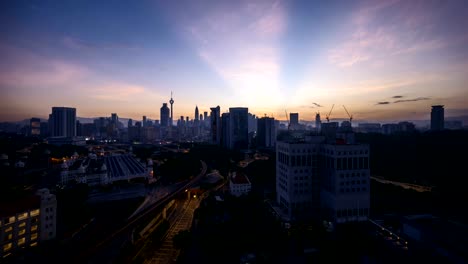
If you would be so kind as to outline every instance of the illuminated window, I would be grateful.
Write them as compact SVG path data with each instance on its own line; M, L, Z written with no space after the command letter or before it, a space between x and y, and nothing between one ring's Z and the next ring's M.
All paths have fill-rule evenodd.
M33 217L31 216L35 216L39 215L39 211L40 213L39 209L34 210L30 211L30 216Z
M6 236L7 240L11 240L13 236L11 233L7 235Z
M6 227L5 232L11 232L13 229L11 226L7 228Z
M7 251L11 249L12 247L12 243L7 243L9 244L5 244L3 247L3 251Z
M22 235L25 234L26 230L25 232L25 229L21 229L20 231L19 229L18 235Z
M31 231L35 231L39 228L38 227L37 225L33 225L32 227L31 225Z
M28 213L26 212L18 215L18 220L23 220L27 218L28 217Z
M37 246L38 243L36 242L34 242L29 245L32 247Z
M24 245L22 244L25 244L25 238L24 237L19 239L18 240L18 244L17 242L18 246Z
M14 223L15 221L15 216L13 216L8 218L7 219L7 223L6 221L7 225L9 223Z
M37 233L33 233L32 235L31 233L31 240L36 240L38 238L38 234Z
M17 226L21 228L21 227L25 227L26 225L26 223L25 222L22 222Z

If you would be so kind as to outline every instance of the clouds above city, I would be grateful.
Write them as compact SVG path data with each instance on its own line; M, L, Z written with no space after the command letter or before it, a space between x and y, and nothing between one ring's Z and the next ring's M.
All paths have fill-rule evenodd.
M171 91L175 92L175 116L192 116L196 104L203 111L209 111L209 107L220 105L223 110L236 106L247 106L253 114L283 116L284 110L301 112L301 119L313 119L316 111L329 108L333 104L344 105L360 119L372 118L387 119L405 118L406 113L414 113L411 117L427 118L431 104L445 104L447 109L463 109L468 99L468 36L464 25L468 24L468 8L464 1L430 2L424 1L356 1L334 2L296 1L149 1L113 4L87 1L51 4L46 2L37 3L34 8L23 2L5 3L0 12L0 80L2 111L0 119L9 120L37 115L47 116L52 105L68 105L77 107L79 115L108 115L111 111L136 119L144 115L157 119L162 102L167 102ZM344 109L335 109L334 115L346 117Z

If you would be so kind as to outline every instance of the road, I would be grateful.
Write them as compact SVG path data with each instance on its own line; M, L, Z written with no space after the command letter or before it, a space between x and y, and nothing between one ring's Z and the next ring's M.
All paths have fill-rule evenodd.
M376 178L378 177L371 176L370 178L381 183L387 184L391 184L397 186L407 189L411 189L420 192L430 192L432 191L432 187L418 185L407 183L393 181L387 180L380 178Z

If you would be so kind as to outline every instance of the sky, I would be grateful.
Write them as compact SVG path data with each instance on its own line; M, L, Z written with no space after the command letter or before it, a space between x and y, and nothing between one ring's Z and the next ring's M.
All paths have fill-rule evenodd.
M466 1L397 1L210 1L198 0L184 1L0 1L0 121L16 121L35 116L47 118L52 106L76 107L78 117L108 116L112 113L139 121L143 115L159 120L159 108L174 95L174 120L183 115L192 118L197 104L201 113L219 105L224 113L231 107L248 107L251 113L261 116L268 115L284 121L286 112L299 112L300 119L312 120L319 111L323 117L335 106L330 118L345 118L344 104L355 120L381 121L429 119L431 105L445 104L446 116L468 115L468 5Z

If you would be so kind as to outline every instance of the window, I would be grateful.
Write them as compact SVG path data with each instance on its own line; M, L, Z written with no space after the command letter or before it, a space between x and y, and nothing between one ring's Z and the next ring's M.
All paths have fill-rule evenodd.
M11 233L9 234L5 234L4 239L4 241L7 241L12 239L13 235Z
M33 225L32 227L31 225L31 231L35 231L39 228L38 227L37 225Z
M18 244L17 242L18 246L19 246L23 245L25 242L25 237L21 237L23 238L18 239Z
M29 245L32 247L38 246L36 245L39 243L36 242L34 242Z
M25 222L21 222L18 226L19 228L27 226L26 225L26 223Z
M38 233L35 233L31 234L31 240L36 240L38 237Z
M18 235L22 235L26 233L25 229L21 229L20 231L19 229Z
M5 232L11 232L13 229L11 225L10 227L7 228L6 227Z
M27 218L28 214L27 212L23 213L18 215L18 220L23 220Z
M12 247L12 243L8 243L3 246L3 250L4 252L9 251Z
M30 211L30 215L31 217L39 215L39 209L34 210Z
M15 216L14 216L7 218L5 223L7 224L12 223L14 223L16 219Z

